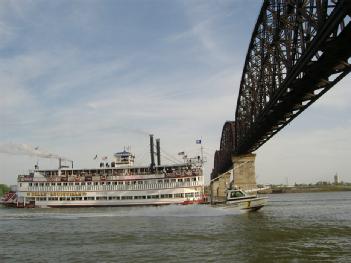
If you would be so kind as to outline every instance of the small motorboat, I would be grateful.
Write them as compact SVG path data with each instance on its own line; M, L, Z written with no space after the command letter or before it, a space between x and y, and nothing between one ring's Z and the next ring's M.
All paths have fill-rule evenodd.
M260 209L267 204L267 198L265 197L259 197L256 195L252 195L247 193L243 190L239 189L228 189L227 191L226 200L225 200L221 202L216 202L213 204L217 207L221 207L230 209L231 208L235 208L241 210L252 211L256 211Z

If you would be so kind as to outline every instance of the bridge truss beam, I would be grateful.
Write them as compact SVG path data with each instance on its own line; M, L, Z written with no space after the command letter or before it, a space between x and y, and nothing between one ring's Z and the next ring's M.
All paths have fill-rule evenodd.
M235 116L235 140L231 151L238 154L248 153L257 149L325 93L351 71L351 18L351 1L303 0L288 1L280 0L266 0L263 4L253 33L247 54L240 85L240 89Z

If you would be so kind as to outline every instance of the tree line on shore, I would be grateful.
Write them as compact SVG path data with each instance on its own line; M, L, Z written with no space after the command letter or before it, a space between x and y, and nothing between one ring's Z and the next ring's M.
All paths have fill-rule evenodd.
M0 184L0 196L3 196L6 192L10 191L10 187L4 184Z

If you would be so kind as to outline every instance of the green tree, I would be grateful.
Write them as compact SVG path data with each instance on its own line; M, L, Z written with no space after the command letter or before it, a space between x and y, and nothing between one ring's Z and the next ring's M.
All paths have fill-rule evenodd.
M10 187L4 184L0 184L0 196L3 196L4 194L5 193L9 191L10 191Z

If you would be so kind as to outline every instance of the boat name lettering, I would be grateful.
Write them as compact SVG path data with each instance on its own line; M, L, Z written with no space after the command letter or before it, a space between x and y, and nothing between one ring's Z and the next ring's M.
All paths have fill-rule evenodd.
M85 192L27 192L27 196L85 196L88 194Z

